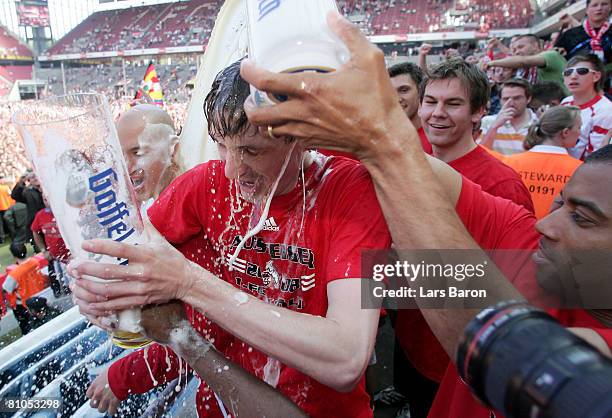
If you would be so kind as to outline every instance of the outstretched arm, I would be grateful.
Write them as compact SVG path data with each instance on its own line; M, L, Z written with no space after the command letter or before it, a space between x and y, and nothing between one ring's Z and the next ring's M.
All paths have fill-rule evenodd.
M281 393L227 359L215 349L213 345L196 332L186 318L182 303L172 302L165 305L151 306L143 309L141 323L147 336L160 343L169 345L173 351L183 358L213 390L231 412L233 416L244 418L273 417L302 417L306 416L295 404Z
M546 61L542 56L538 55L533 55L529 56L513 56L497 60L490 61L487 66L497 67L512 68L516 69L526 67L542 67L546 66Z

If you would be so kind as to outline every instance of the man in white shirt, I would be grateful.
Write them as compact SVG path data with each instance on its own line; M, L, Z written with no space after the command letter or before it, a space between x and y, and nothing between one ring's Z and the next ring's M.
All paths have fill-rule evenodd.
M528 82L522 79L512 79L502 84L501 95L502 108L498 114L487 116L482 119L481 130L480 144L485 147L493 150L504 155L509 155L521 152L524 152L523 142L531 125L537 122L537 117L534 112L529 109L528 105L531 99L531 88Z
M562 100L562 105L578 106L581 110L582 123L581 134L575 147L569 150L571 156L583 160L590 154L608 143L609 133L612 129L612 102L601 94L604 80L605 68L597 56L593 54L575 56L568 63L567 68L564 72L564 80L565 84L572 95Z

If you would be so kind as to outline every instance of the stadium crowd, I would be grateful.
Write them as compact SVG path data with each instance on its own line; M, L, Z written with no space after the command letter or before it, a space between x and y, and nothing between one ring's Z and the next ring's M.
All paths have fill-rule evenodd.
M199 417L223 416L209 385L225 403L239 410L259 396L258 405L298 417L294 403L310 416L327 417L332 403L338 416L372 416L371 406L397 405L397 417L490 417L493 412L473 399L450 361L445 330L430 329L432 312L405 309L390 314L396 334L394 386L375 394L366 392L363 374L372 358L378 313L367 312L348 299L358 298L360 287L339 278L358 277L360 248L408 247L441 248L459 243L489 249L535 250L541 245L559 248L594 246L612 249L610 185L612 156L612 106L610 85L612 58L611 0L587 0L587 16L583 22L570 22L554 40L546 43L534 35L520 35L507 40L491 39L482 49L448 48L439 63L428 64L433 45L421 44L417 63L399 63L380 71L382 58L373 46L336 21L353 51L353 65L338 72L338 77L295 75L273 81L250 64L229 66L217 78L204 106L211 136L219 144L223 161L210 161L178 177L160 196L151 192L142 201L159 197L149 210L152 223L174 247L141 245L138 252L98 243L87 248L95 253L130 256L130 266L113 268L112 278L130 278L130 283L98 284L81 279L72 287L81 310L97 325L103 313L142 304L180 300L187 309L155 307L168 320L143 324L148 335L172 349L157 344L122 358L97 377L86 394L99 412L112 411L131 393L142 393L181 374L178 353L203 377L196 402ZM136 142L126 153L129 165L138 166L142 136L153 125L165 125L163 162L171 163L177 143L173 138L182 125L188 99L168 100L163 110L145 106L129 110L129 99L111 101L121 140ZM553 315L609 356L612 343L610 315L561 311ZM294 94L291 100L302 106L298 117L286 106L256 109L245 101L250 92L247 82ZM19 178L28 165L14 131L3 132L0 176ZM234 216L235 188L248 208L260 210L260 182L272 182L283 164L282 173L270 195L256 235L242 240L252 226L250 216ZM344 14L378 15L398 7L410 7L408 1L373 2L348 0L339 3ZM524 273L514 261L499 268L520 291L536 292ZM80 87L112 94L104 84L114 82L106 68L78 70L100 78L99 84ZM491 6L517 23L530 13L525 5ZM280 219L289 224L302 215L295 246L279 233ZM73 275L110 275L108 267L86 262L74 267ZM189 321L195 330L178 339L168 336L174 321ZM286 282L279 269L302 279L282 290L252 280ZM315 293L306 284L312 269L322 281ZM225 250L244 247L243 259L231 259ZM0 106L2 121L8 124L13 105ZM308 106L309 90L322 92L316 106ZM461 2L468 10L487 12L484 4ZM375 147L394 152L385 154L371 148L370 132L379 133ZM174 28L154 42L173 42ZM306 143L293 141L269 142L294 135ZM347 152L350 158L336 156L325 147ZM326 106L331 111L313 115L307 112ZM242 375L243 368L269 385ZM295 146L300 158L287 158L284 164L279 155L293 156ZM226 370L230 389L217 370ZM431 221L407 221L418 214ZM282 299L297 291L303 299ZM321 149L329 159L305 149ZM398 164L386 164L384 158L397 158ZM286 396L277 398L270 385ZM445 1L427 1L436 8ZM339 84L316 85L330 79ZM352 158L364 156L362 166ZM319 90L305 89L312 82ZM137 295L133 281L140 281ZM391 131L380 133L381 124ZM215 361L214 370L204 363ZM183 280L191 275L202 280Z
M221 5L221 1L192 0L171 4L153 5L101 12L91 15L51 48L47 53L54 54L77 53L185 46L206 44L214 24L214 19ZM340 0L338 5L343 14L358 23L359 27L368 35L383 35L446 31L461 28L468 30L495 28L522 28L528 25L533 16L533 10L528 0L513 2L474 0L453 2L448 0Z

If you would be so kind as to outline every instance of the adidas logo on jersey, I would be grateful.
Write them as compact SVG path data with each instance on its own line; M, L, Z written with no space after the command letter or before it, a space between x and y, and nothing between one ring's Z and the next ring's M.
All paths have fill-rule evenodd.
M271 217L265 221L264 224L263 230L268 231L279 231L280 229L276 223L273 217Z

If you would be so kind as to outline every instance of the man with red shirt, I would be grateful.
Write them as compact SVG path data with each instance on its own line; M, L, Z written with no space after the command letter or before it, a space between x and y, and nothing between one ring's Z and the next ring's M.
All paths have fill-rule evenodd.
M431 68L423 89L421 107L419 111L423 124L433 147L433 155L445 162L468 179L477 184L487 193L507 199L526 208L530 214L534 212L531 196L516 172L501 162L475 143L472 136L473 127L483 115L488 101L489 89L486 75L478 69L459 60L450 60ZM413 377L411 386L419 387L418 396L409 399L412 417L425 417L450 360L418 310L399 310L397 316L396 335L404 351L418 373L410 373ZM521 216L525 222L519 221L520 230L507 232L501 242L495 241L497 234L476 234L472 229L480 228L492 214L481 213L482 219L465 217L465 208L457 205L456 209L471 234L481 247L489 249L532 249L537 243L532 221L526 213ZM513 277L515 264L502 268L508 277ZM498 230L505 231L505 225L500 224Z
M488 240L487 245L504 246L506 234L510 231L515 238L506 243L512 247L529 248L537 238L532 229L534 218L523 209L508 201L483 193L478 187L435 159L427 159L420 153L416 131L404 118L401 108L387 98L393 86L384 75L384 55L367 41L356 27L337 15L329 15L328 23L351 50L351 61L331 76L303 74L274 74L259 68L249 61L243 63L242 74L255 88L290 96L289 100L272 108L258 108L250 101L246 107L249 120L263 129L273 125L275 134L296 136L312 147L330 147L350 152L359 157L371 175L396 248L480 249L479 245L465 229L467 224L473 236ZM565 204L538 225L545 236L540 245L568 250L573 243L579 248L596 248L606 242L604 249L612 247L611 238L612 199L607 191L612 185L604 186L593 180L595 174L610 179L610 157L607 164L599 164L595 170L578 179L583 187L590 180L589 188L577 187L564 197ZM458 378L453 367L445 376L430 417L489 417L490 413L471 397L467 388ZM478 310L421 309L447 353L453 355L467 323L473 318ZM566 326L580 327L574 331L606 352L612 342L612 335L601 318L579 313L566 318L559 316ZM503 276L493 275L485 284L490 295L503 300L522 298ZM513 282L528 297L541 294L531 275L518 272ZM547 220L555 220L545 232L541 224ZM310 86L307 92L299 87L305 83ZM597 226L597 230L589 234L589 227ZM574 175L582 174L587 164ZM315 114L319 117L313 125Z
M418 112L420 107L421 86L425 75L424 71L418 66L412 63L401 63L393 66L388 69L389 76L398 96L400 104L406 115L410 120L417 131L424 151L428 154L432 154L432 147L428 140L425 132L422 126Z
M31 228L34 241L37 247L42 250L45 258L49 263L48 265L50 284L55 296L58 297L67 290L67 284L63 281L64 273L62 264L67 263L70 255L58 228L55 218L49 206L46 196L43 193L43 201L46 207L37 212L32 223Z
M161 239L135 248L107 240L87 242L83 248L96 253L119 252L130 261L127 267L90 263L79 264L76 272L103 278L130 278L127 282L98 283L78 279L74 292L82 312L98 317L111 310L178 299L190 305L192 326L204 334L209 334L208 319L229 332L217 331L209 340L231 360L287 396L311 417L327 417L332 404L338 417L372 417L362 375L371 356L379 313L375 310L362 310L360 302L361 249L388 249L390 238L367 171L355 161L306 152L302 145L289 138L264 136L247 121L242 105L249 94L249 86L239 75L240 68L238 62L219 74L205 103L205 110L212 137L217 141L222 160L205 163L177 178L148 211L151 221L166 239L180 250L182 254ZM120 399L129 392L148 390L154 385L139 353L121 360L109 369L109 386ZM197 399L198 415L203 416L220 415L206 387L202 384ZM165 350L156 348L157 360L152 369L155 380L164 381ZM135 286L136 276L147 281Z
M482 71L460 59L453 59L444 62L430 69L422 94L422 100L419 114L425 130L433 149L433 155L448 164L464 176L479 185L488 193L505 198L525 207L529 212L534 212L531 196L517 173L498 160L483 148L476 144L472 136L474 125L478 123L485 113L490 91L486 76Z

